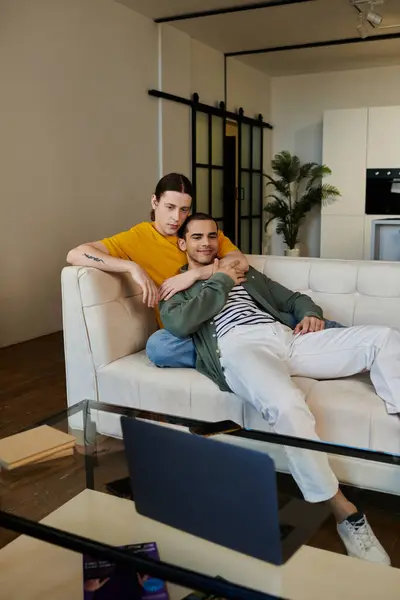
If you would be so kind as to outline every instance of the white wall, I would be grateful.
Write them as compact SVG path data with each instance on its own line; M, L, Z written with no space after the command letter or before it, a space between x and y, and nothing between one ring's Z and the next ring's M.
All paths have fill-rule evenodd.
M95 240L130 227L148 216L150 196L160 175L174 170L190 174L190 113L187 107L149 97L147 89L158 88L185 97L196 91L203 102L214 104L224 98L224 60L222 55L169 26L157 27L151 20L112 0L2 0L0 4L0 71L2 75L0 101L0 156L1 162L0 199L0 347L60 330L61 324L60 273L69 249L84 241ZM240 67L228 76L233 101L243 104L247 114L262 112L268 118L269 79L247 67Z
M174 102L158 99L160 121L159 125L160 143L163 152L158 155L159 171L160 177L167 173L176 172L191 176L191 162L189 141L190 139L190 108ZM160 26L159 31L159 87L162 91L186 98L190 98L191 53L187 35L169 26Z
M157 87L157 28L151 21L110 0L2 0L0 4L0 64L1 82L0 105L0 203L0 347L61 329L60 274L68 250L82 241L100 238L126 228L148 216L149 196L157 179L157 103L147 96L147 88Z
M224 100L224 58L221 53L191 38L190 43L191 64L190 85L191 93L197 92L200 97L200 101L206 104L215 105L219 102Z
M270 105L271 93L270 84L271 80L268 76L233 58L227 58L227 86L228 106L229 110L238 111L240 107L244 107L245 115L251 117L257 117L260 113L263 115L264 121L268 121L270 117Z
M161 31L162 45L162 91L188 98L195 92L199 94L201 102L215 106L224 99L224 56L219 52L191 38L186 34L177 30L170 26L163 26ZM254 117L261 113L266 121L270 121L270 77L234 59L228 59L227 64L227 109L235 112L242 106L247 116ZM190 144L191 135L190 124L190 111L187 107L166 101L162 101L163 159L161 169L163 173L171 171L180 171L190 176L191 169ZM264 164L268 166L270 159L271 134L265 129Z
M322 119L324 110L333 109L396 105L400 104L400 66L390 67L275 78L271 82L271 120L274 127L272 146L272 154L285 149L295 153L304 161L310 160L320 162L322 158ZM303 252L311 256L319 256L320 248L320 220L319 211L316 211L308 221L302 232ZM280 239L274 236L271 253L278 254L283 253L283 246ZM338 144L346 142L338 139Z

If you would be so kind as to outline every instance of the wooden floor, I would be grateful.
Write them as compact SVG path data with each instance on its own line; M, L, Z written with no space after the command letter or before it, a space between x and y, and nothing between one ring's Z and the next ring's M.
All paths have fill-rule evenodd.
M62 333L58 333L0 350L0 439L66 408L65 376ZM40 477L35 470L2 473L0 479L0 499L2 508L13 509L19 514L39 519L59 505L80 491L85 487L84 461L78 457L61 459L63 464L47 466L45 478L46 490L41 485ZM381 494L360 493L348 490L349 497L366 512L373 529L391 557L393 566L400 568L400 500ZM118 441L110 453L109 447L98 471L101 489L108 480L126 476L126 466L121 446ZM309 543L314 546L340 553L344 552L333 521L329 519ZM11 534L0 530L0 547L12 538ZM289 487L294 484L285 479Z
M5 348L0 348L0 438L13 434L21 429L62 410L66 407L65 372L62 334L58 333Z

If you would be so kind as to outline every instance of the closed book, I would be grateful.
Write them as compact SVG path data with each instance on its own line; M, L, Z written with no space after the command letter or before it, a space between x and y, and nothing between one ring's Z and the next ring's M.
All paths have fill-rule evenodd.
M58 452L62 452L74 448L76 441L73 436L46 425L43 425L8 437L0 440L0 465L5 469L9 470L35 462L42 460Z
M84 600L169 600L168 590L165 582L157 578L148 576L144 573L138 573L128 564L116 563L102 559L96 559L84 554L83 559ZM160 560L156 542L151 542L140 544L130 544L119 548L128 550L134 554L158 561Z
M39 459L35 460L35 464L38 463L42 463L74 455L74 447L72 447L64 450L58 451L58 450L44 458Z

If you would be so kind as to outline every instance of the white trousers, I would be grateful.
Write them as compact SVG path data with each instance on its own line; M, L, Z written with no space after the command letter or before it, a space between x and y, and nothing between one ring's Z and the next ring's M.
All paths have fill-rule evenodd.
M346 377L368 369L377 394L384 400L389 413L400 413L400 331L380 326L361 326L346 328L334 328L312 333L294 336L291 329L279 323L274 324L241 326L233 329L219 340L220 356L226 380L232 391L244 400L249 402L263 415L276 433L315 440L319 440L315 430L315 420L306 403L304 393L291 381L291 376L301 376L319 379L332 379ZM318 502L332 498L338 490L338 482L330 467L326 454L314 451L285 447L291 472L307 501Z

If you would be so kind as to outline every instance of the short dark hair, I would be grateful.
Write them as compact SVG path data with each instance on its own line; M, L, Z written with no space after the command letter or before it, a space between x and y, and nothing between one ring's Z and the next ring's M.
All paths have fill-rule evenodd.
M177 235L180 238L185 238L190 222L195 221L213 221L216 225L218 231L218 224L212 216L208 214L200 212L197 212L186 219L179 229Z
M185 175L177 173L169 173L160 179L156 187L154 194L157 200L159 201L161 197L165 192L169 191L173 191L182 193L187 194L193 199L193 186L189 179ZM150 215L151 220L154 221L155 219L155 212L152 208Z

